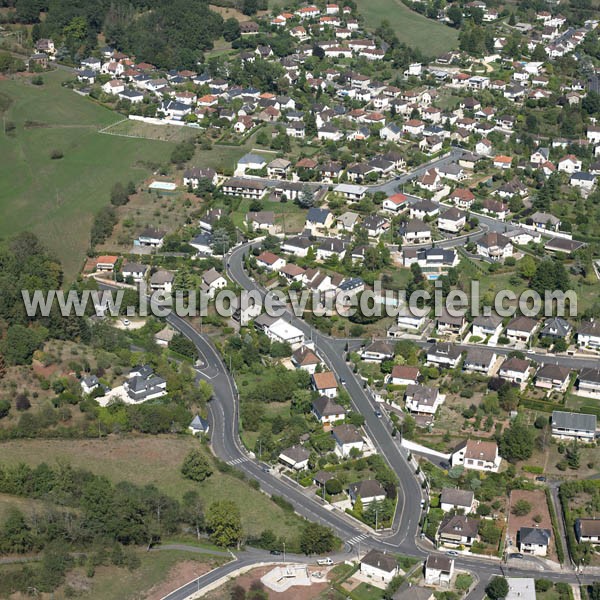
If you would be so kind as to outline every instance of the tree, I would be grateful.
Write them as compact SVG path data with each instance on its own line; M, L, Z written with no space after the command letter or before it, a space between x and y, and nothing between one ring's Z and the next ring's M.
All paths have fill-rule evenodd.
M307 555L314 554L322 554L330 551L334 549L336 545L336 541L331 529L317 523L307 523L302 532L300 538L300 550Z
M169 349L177 353L187 357L191 359L197 359L197 350L195 344L185 336L179 334L174 336L171 340L168 345Z
M569 468L576 470L579 469L580 465L581 452L576 442L574 442L568 446L565 451L565 457Z
M513 506L512 509L512 513L517 516L525 516L530 512L532 507L530 502L523 499L519 499Z
M453 3L447 11L447 15L450 20L455 28L459 29L463 19L463 15L462 10L458 4Z
M539 263L531 280L531 288L535 290L543 299L546 291L564 291L568 290L570 285L569 280L569 276L563 263L551 258L547 258Z
M188 454L184 460L181 469L183 476L194 481L201 482L208 478L213 472L211 465L203 454L198 449L193 449Z
M530 458L533 452L535 432L518 416L504 432L500 440L500 454L511 463Z
M243 14L249 16L255 14L258 10L258 0L243 0L242 5L242 10Z
M47 334L46 330L29 328L19 324L16 324L9 327L4 343L3 353L9 363L16 365L22 365L29 362L35 350L38 349Z
M0 401L0 419L4 418L4 417L8 416L9 412L10 412L11 404L9 400L3 399L1 400Z
M125 205L128 201L128 190L122 183L118 182L112 186L110 197L110 201L113 206L121 206Z
M326 491L329 495L335 495L341 493L342 489L342 485L339 479L334 478L327 481L325 485Z
M491 600L500 600L504 598L508 595L509 589L508 582L504 577L498 576L494 576L490 581L486 588L486 593Z
M173 150L171 156L171 162L179 166L188 161L192 159L195 151L195 143L191 140L184 140L178 144Z
M223 28L223 36L225 40L230 42L240 37L240 26L238 20L234 18L230 18L225 21Z
M212 502L209 507L206 516L206 527L210 534L211 541L217 545L223 547L230 547L239 544L242 538L242 529L240 513L238 507L233 501L227 500Z
M201 531L204 525L204 504L200 496L196 490L190 490L184 494L182 503L183 507L182 516L185 522L192 526L196 532L197 538L200 539Z
M23 514L15 508L9 508L8 514L0 531L0 552L5 553L25 553L30 551L33 547L33 537Z
M298 205L302 208L310 208L314 206L315 196L312 190L307 186L305 186L300 193L297 200Z

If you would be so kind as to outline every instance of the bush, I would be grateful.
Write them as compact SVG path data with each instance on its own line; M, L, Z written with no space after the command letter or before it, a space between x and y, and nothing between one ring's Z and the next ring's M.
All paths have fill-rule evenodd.
M50 159L55 160L62 159L64 156L62 150L57 149L53 149L50 154Z

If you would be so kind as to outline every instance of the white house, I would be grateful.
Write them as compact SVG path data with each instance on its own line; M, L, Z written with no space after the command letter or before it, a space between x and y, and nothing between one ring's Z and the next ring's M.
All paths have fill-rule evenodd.
M332 399L326 396L321 396L312 402L312 412L322 425L329 425L336 422L344 420L346 414L346 410Z
M511 340L515 342L528 343L538 326L538 321L532 318L524 316L520 316L511 320L508 324L506 330L506 336Z
M303 470L307 468L310 455L309 450L299 445L295 445L282 451L278 457L279 461L284 464L284 465L297 471Z
M546 557L551 537L551 531L544 528L520 527L518 534L518 543L519 549L522 553L537 556Z
M358 428L350 424L342 424L332 428L331 432L336 444L334 452L341 458L344 458L350 456L352 450L355 449L360 452L363 450L364 444L364 440Z
M293 350L302 346L304 342L304 336L303 332L282 318L280 318L265 329L265 333L272 341L277 342L286 343L290 345Z
M202 287L206 294L212 299L215 295L217 290L225 288L227 285L227 281L224 276L219 273L216 269L212 268L204 273L202 277L202 281L204 285Z
M270 252L265 251L258 256L256 258L257 265L264 268L269 271L274 272L278 272L286 265L286 261L282 258Z
M531 365L527 360L514 357L511 357L502 364L499 370L499 376L504 379L511 382L521 384L525 383L529 378L531 374Z
M583 321L580 326L577 332L577 345L594 349L600 348L600 323L593 320L589 321Z
M386 497L385 490L377 480L364 480L360 482L350 484L348 490L351 502L353 506L359 496L364 507L367 506L373 502L382 502Z
M412 413L426 415L434 415L439 407L445 402L445 395L440 394L438 388L419 385L409 384L406 389L405 396L405 404L407 409Z
M586 542L596 543L600 542L600 519L592 518L578 518L575 523L575 528L577 539L579 543Z
M502 460L498 453L498 447L495 441L486 441L470 439L464 443L452 454L451 461L452 466L462 465L467 469L482 471L486 471L497 472L500 466Z
M393 385L406 386L410 384L417 385L420 372L419 367L416 367L404 365L394 365L394 366L387 382Z
M489 337L498 337L502 329L502 319L497 315L482 316L474 317L472 325L472 335L480 338L484 340Z
M463 490L455 488L444 488L441 493L440 500L440 507L444 512L457 511L462 511L463 514L468 515L476 510L478 503L474 496L474 492L469 490Z
M398 213L405 209L407 205L407 196L401 193L397 193L387 198L383 201L382 206L383 210L394 213Z
M315 372L312 376L312 387L319 393L328 398L333 398L337 396L338 390L338 386L336 377L334 373L329 371L318 373Z
M600 399L600 370L596 368L583 368L579 374L578 383L577 395L596 399Z
M571 174L581 171L582 167L582 161L575 156L571 154L572 155L567 155L559 160L558 165L558 170L566 173Z
M429 555L425 564L425 582L427 585L448 586L450 583L454 573L454 560L447 556L435 555Z
M458 233L466 226L466 214L458 209L453 207L441 214L438 219L438 229L452 233Z
M373 549L361 559L360 568L361 574L374 580L385 583L389 583L398 573L398 567L396 559L392 555Z
M513 255L513 247L509 239L500 233L494 232L489 232L477 240L476 245L476 251L478 255L496 262L501 262Z
M567 439L581 441L588 443L593 442L596 436L597 420L596 416L591 414L574 413L559 411L553 411L551 420L552 436L558 439Z

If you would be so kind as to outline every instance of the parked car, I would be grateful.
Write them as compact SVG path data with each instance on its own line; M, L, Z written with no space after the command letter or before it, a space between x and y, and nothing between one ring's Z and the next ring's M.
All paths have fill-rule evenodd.
M317 560L317 564L320 566L328 566L333 565L333 562L331 558L329 557L326 558Z
M510 555L509 553L509 558L518 559L522 559L524 558L524 554L520 553L511 553Z
M282 554L281 553L279 550L271 550L270 553L272 555L278 556Z
M448 550L446 553L446 555L451 556L457 556L460 554L457 551L453 550Z
M535 481L540 482L546 482L547 480L545 476L537 476L536 478L535 476Z

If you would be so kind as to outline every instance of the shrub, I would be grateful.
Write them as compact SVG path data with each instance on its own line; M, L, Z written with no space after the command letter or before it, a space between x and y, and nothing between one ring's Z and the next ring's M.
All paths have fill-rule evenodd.
M53 149L50 154L50 158L53 160L58 160L63 158L64 156L64 152L63 154L62 150L57 149Z

